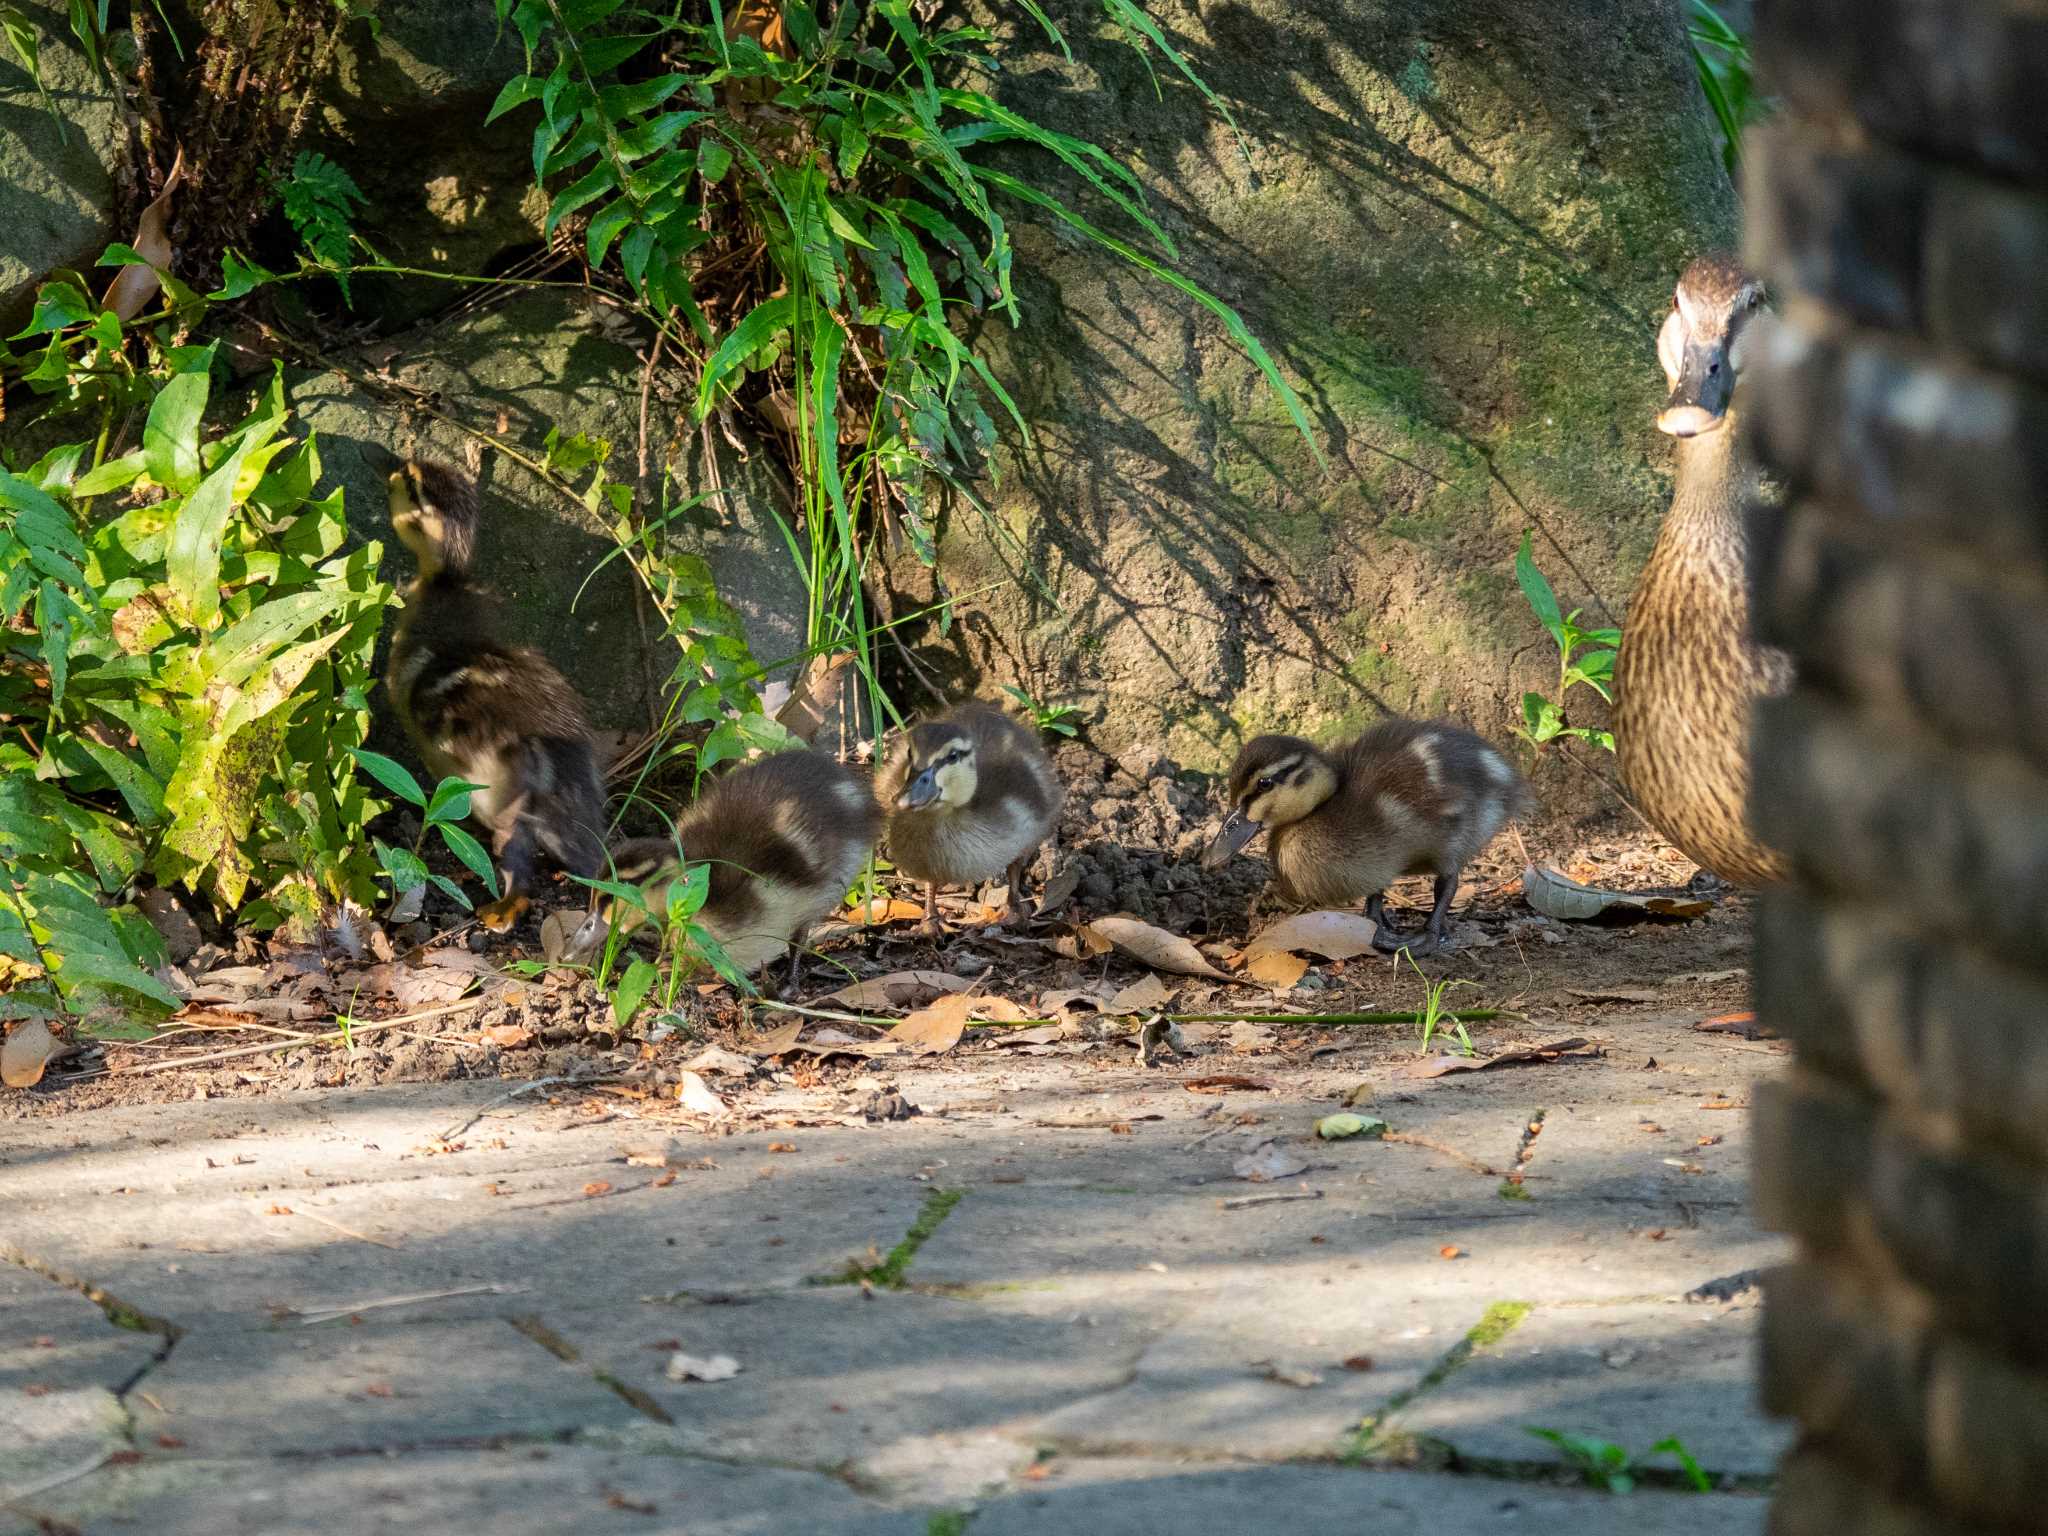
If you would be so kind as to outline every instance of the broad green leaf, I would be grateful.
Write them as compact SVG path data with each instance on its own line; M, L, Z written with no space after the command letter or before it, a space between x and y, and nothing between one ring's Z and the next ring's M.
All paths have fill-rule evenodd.
M146 469L145 456L141 450L135 450L119 458L105 462L79 477L71 489L75 496L85 498L124 488L134 482Z
M793 296L786 294L760 302L728 333L705 366L698 391L697 417L700 421L709 414L713 398L724 379L750 357L789 328L795 317L795 301Z
M1539 620L1562 650L1565 644L1562 616L1552 588L1533 561L1532 535L1526 530L1516 556L1515 567L1518 584Z
M444 821L460 822L471 813L470 797L474 792L487 786L452 777L440 780L427 803L424 820L429 825Z
M412 850L386 844L380 839L373 839L373 844L383 869L392 880L395 894L401 895L426 882L430 873L422 860Z
M158 393L148 415L143 432L144 463L152 481L181 495L190 493L201 483L199 432L210 389L209 373L203 370L175 374Z
M499 894L496 876L490 856L478 841L464 829L449 822L438 823L438 830L449 848L466 866L480 877L494 899Z
M44 283L37 291L35 307L28 324L11 338L16 340L43 334L51 334L91 319L96 309L89 297L77 285L67 281L54 280Z
M393 759L363 748L350 748L347 753L367 772L386 788L416 806L426 807L428 798L410 772Z
M207 296L210 300L226 302L238 299L265 285L282 280L278 274L232 250L223 253L223 280L221 288Z
M455 882L437 872L429 875L431 883L448 895L466 911L474 910L469 898Z
M619 198L592 217L587 228L586 253L592 269L601 267L611 243L634 221L637 211L629 198Z
M135 819L144 826L156 826L164 821L167 813L165 788L141 765L121 751L87 736L81 735L72 739L106 775L120 794Z
M696 164L698 173L705 182L715 184L723 179L733 160L732 151L716 139L706 136L697 151Z
M486 126L507 112L540 96L546 81L529 75L519 75L508 81L494 102L485 119Z
M209 628L220 607L218 576L223 536L246 461L268 443L280 424L273 419L253 423L233 453L206 477L180 507L170 529L165 559L169 584L196 627Z
M671 73L639 83L601 87L598 92L599 106L605 116L614 123L651 111L688 84L688 77L679 73Z
M599 165L556 197L549 209L545 220L544 233L550 237L561 219L616 187L616 172L612 165L605 163Z
M635 957L628 966L612 996L612 1006L616 1028L622 1032L629 1024L658 978L658 973L653 965L643 958Z
M30 858L68 859L72 841L62 825L58 809L64 798L61 790L22 771L0 772L0 862L11 863Z

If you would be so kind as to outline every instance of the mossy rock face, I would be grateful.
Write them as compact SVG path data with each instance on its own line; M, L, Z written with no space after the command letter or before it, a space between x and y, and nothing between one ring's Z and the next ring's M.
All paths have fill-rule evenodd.
M396 264L455 274L494 275L518 255L540 248L547 201L532 179L531 144L537 107L485 124L490 108L506 81L525 69L518 33L497 24L492 6L475 0L385 0L376 7L377 28L360 19L344 26L305 147L324 152L351 175L366 196L357 229L381 255ZM356 311L386 328L445 307L464 293L453 283L359 275L354 283Z
M109 281L111 273L90 271L108 244L122 237L114 225L115 192L112 171L120 127L111 93L95 76L72 35L63 8L27 0L18 7L40 38L41 78L48 95L47 106L33 78L6 44L0 42L0 232L0 335L16 331L31 310L36 286L58 268L84 270L89 280Z
M1326 477L1253 367L1205 310L1062 232L1017 228L1021 331L991 317L981 332L1033 429L1030 445L1010 441L991 506L1025 554L990 536L970 509L948 519L939 567L955 593L1014 576L924 655L962 682L1018 679L1039 694L1095 698L1099 744L1161 743L1187 764L1219 767L1248 734L1275 727L1328 735L1388 712L1451 712L1506 740L1525 689L1555 688L1554 653L1513 585L1513 552L1526 526L1565 604L1618 614L1669 498L1668 449L1651 425L1661 388L1653 338L1678 270L1699 250L1732 244L1736 211L1673 0L1622 8L1581 0L1536 8L1501 0L1390 0L1337 7L1248 0L1216 7L1162 2L1150 11L1240 120L1245 148L1196 92L1159 63L1158 95L1139 57L1113 39L1075 37L1076 64L1034 49L1025 24L993 89L1017 111L1102 144L1140 172L1191 276L1239 310L1298 389L1332 469ZM1087 207L1086 198L1021 156L1012 167ZM927 579L906 559L893 575L915 592Z
M463 426L382 398L338 372L288 374L291 402L301 424L318 433L324 476L319 492L345 487L352 536L384 542L384 575L402 589L412 576L411 560L389 531L386 479L401 454L475 464L484 505L478 575L504 601L506 638L542 648L580 690L599 728L641 732L678 658L655 608L636 597L636 580L612 541L596 516L504 454L478 450L477 432L500 438L537 460L550 428L610 442L609 478L634 479L645 337L616 309L561 290L530 292L420 331L377 366L412 399L428 399ZM766 662L801 650L807 594L770 510L785 500L759 453L747 464L721 453L717 479L725 493L669 523L674 548L701 555L745 625L752 650ZM650 457L657 464L672 441L690 445L678 458L679 477L690 489L706 486L700 434L684 425L680 377L654 380L650 403Z

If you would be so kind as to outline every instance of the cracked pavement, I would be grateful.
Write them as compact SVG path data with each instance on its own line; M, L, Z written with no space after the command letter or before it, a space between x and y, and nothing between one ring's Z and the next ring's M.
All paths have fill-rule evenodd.
M582 1096L505 1098L505 1084L442 1084L114 1109L10 1126L0 1171L0 1532L359 1533L410 1530L749 1533L1247 1532L1336 1521L1377 1532L1490 1532L1571 1524L1586 1536L1744 1536L1764 1530L1768 1479L1789 1435L1759 1415L1751 1382L1757 1291L1740 1282L1688 1299L1699 1286L1779 1262L1785 1249L1746 1216L1748 1116L1726 1110L1787 1059L1652 1016L1614 1026L1606 1058L1400 1082L1375 1071L1376 1113L1429 1145L1301 1140L1362 1070L1326 1060L1256 1064L1272 1091L1203 1096L1128 1063L958 1061L903 1073L894 1083L926 1111L902 1124L702 1134L625 1100L596 1115ZM1623 1498L1572 1481L1532 1426L1590 1435L1639 1451L1677 1435L1716 1481L1704 1495L1656 1479ZM1274 1134L1312 1166L1270 1185L1232 1178L1233 1159ZM737 1359L731 1380L673 1381L665 1369L673 1352ZM1509 1166L1526 1149L1521 1199L1473 1165ZM670 1140L669 1169L626 1161Z

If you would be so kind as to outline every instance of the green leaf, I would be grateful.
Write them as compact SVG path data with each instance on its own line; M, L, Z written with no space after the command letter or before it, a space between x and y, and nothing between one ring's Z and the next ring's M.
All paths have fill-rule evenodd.
M229 250L223 253L223 280L221 288L207 296L212 301L229 301L240 298L262 286L283 280L280 275L242 256L237 251Z
M233 453L206 477L180 507L170 529L166 552L166 570L171 589L182 600L186 613L199 628L209 627L220 608L219 567L225 526L235 504L235 492L245 462L268 443L279 425L274 419L253 424Z
M601 87L598 92L599 105L605 116L615 123L651 111L688 84L688 77L679 73L671 73L629 85L613 85Z
M97 309L89 297L75 284L61 280L52 280L43 284L38 290L34 310L27 325L10 340L58 332L68 327L91 319Z
M1516 556L1515 567L1518 584L1539 620L1562 650L1565 644L1562 616L1552 588L1533 561L1532 535L1526 530Z
M452 777L441 780L426 805L425 822L430 825L440 822L460 822L470 814L470 798L473 792L488 787L461 779Z
M1525 728L1535 744L1541 745L1554 737L1562 730L1564 722L1559 705L1540 694L1531 692L1524 695L1523 706Z
M348 749L348 754L367 772L387 789L416 806L425 807L429 800L412 775L401 764L386 756L359 747Z
M598 166L558 195L549 208L545 221L544 232L550 237L561 219L616 187L616 170L611 164L605 163Z
M726 335L704 368L698 392L697 418L701 421L709 414L714 395L725 378L764 346L790 328L795 317L795 300L792 295L785 294L760 302Z
M519 75L508 81L495 100L484 121L486 126L507 112L540 96L546 82L530 75Z
M202 370L175 374L157 394L145 423L143 437L144 464L152 480L167 489L186 495L200 484L201 468L198 435L210 388L209 372Z
M409 849L389 845L378 839L372 841L382 867L392 881L395 895L402 895L427 881L430 873L423 861Z
M723 143L707 136L698 148L696 162L698 173L705 182L715 184L722 180L733 161L732 152Z
M616 1028L622 1031L628 1026L658 978L658 972L653 965L643 958L635 957L628 966L612 996L612 1006Z
M76 625L88 616L55 580L46 578L42 584L36 607L41 652L49 672L51 688L50 706L53 712L61 706L68 678L69 662Z
M489 855L477 840L463 828L448 822L437 823L439 832L449 848L470 870L478 875L494 899L499 894L496 875Z
M587 229L586 246L587 257L592 268L601 268L611 243L636 219L637 211L630 199L620 197L591 218Z
M456 883L445 876L435 873L429 876L431 883L448 895L466 911L474 910L469 898Z
M119 458L107 461L81 475L71 488L74 496L82 499L125 488L144 473L146 466L144 453L138 449Z

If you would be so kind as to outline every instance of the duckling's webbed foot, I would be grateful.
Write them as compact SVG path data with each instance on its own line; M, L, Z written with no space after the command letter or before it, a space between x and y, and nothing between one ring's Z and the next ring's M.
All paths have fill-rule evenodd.
M921 936L935 943L943 939L944 929L937 915L937 884L928 884L926 890L925 916L916 931Z
M493 932L505 932L512 928L531 906L529 892L533 889L537 846L532 822L521 815L507 834L497 838L503 895L498 900L478 909L477 916L484 927Z
M1365 916L1375 925L1372 942L1375 949L1388 953L1398 952L1406 943L1385 915L1384 892L1373 895L1366 901Z
M1026 871L1037 849L1014 860L1006 872L1006 883L1008 892L1007 905L1001 924L1006 927L1029 920L1035 913L1035 904L1025 892Z

